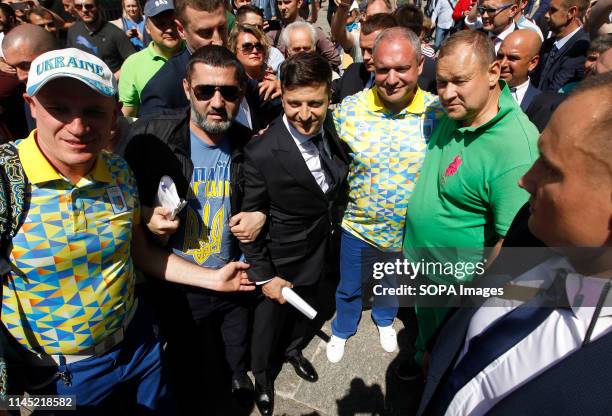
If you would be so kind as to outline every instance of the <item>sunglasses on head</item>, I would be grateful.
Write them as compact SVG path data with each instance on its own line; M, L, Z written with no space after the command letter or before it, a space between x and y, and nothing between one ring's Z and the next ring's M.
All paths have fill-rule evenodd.
M79 4L75 3L73 7L77 10L81 10L86 9L84 10L90 11L94 9L96 5L92 4L85 4L83 3Z
M239 99L241 95L241 91L239 87L235 86L227 85L218 86L214 85L197 85L193 87L193 91L195 96L198 101L207 101L211 99L214 95L216 91L219 91L221 95L225 100L229 101L234 102Z
M241 49L243 53L249 53L255 49L256 49L260 52L263 52L264 48L264 47L261 42L254 43L246 42L241 45Z

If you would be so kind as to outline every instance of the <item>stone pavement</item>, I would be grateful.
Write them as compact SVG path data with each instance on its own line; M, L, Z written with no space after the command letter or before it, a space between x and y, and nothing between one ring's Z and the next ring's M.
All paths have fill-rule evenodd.
M335 365L327 361L325 349L326 341L316 336L304 351L304 355L312 362L319 375L319 380L315 383L310 383L299 378L289 364L285 364L275 383L276 395L275 414L292 416L303 415L338 415L342 416L357 415L413 415L418 405L418 399L422 388L420 384L403 382L396 378L393 371L400 357L408 354L408 337L401 322L397 321L394 326L399 333L400 350L393 353L385 353L378 343L378 332L370 317L370 311L364 311L358 333L347 342L344 359ZM323 333L330 335L330 323L328 320L322 328ZM260 415L255 408L251 415Z

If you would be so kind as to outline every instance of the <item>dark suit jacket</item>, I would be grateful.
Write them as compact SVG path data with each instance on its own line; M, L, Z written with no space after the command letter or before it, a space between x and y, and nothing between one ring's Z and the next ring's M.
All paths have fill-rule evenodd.
M608 415L612 406L612 395L608 394L612 387L612 363L609 359L609 353L612 346L612 332L574 352L538 376L524 384L499 402L488 413L494 415ZM417 415L436 415L432 408L437 399L436 393L445 380L464 344L465 336L471 320L477 308L463 308L457 310L440 332L431 356L427 377L427 381ZM506 236L504 247L512 246L533 247L543 246L543 243L531 234L527 226L529 215L529 208L527 203L518 213ZM515 274L519 274L530 269L541 261L516 266ZM490 273L494 273L499 261L503 261L504 249L494 264Z
M363 90L369 80L371 75L362 61L357 63L353 63L346 69L341 78L337 79L332 82L332 103L339 103L348 96L353 95ZM436 63L434 59L424 56L423 70L418 79L418 84L421 89L432 93L437 94L436 85Z
M541 92L541 91L530 82L522 101L520 105L521 109L525 112L535 97L542 93Z
M550 53L556 40L554 37L547 39L543 44L540 51L540 62L532 77L532 82L542 91L557 91L562 87L572 82L576 82L582 80L584 76L584 64L587 52L590 42L588 33L581 27L578 32L568 40L566 44L559 50L554 59L548 68L547 73L543 73Z
M533 124L538 128L539 132L543 131L552 115L561 102L566 98L566 94L562 94L550 91L542 92L533 98L525 113Z
M159 113L165 110L183 108L189 105L182 86L182 81L185 77L186 73L186 66L191 55L186 47L182 52L170 58L148 82L141 93L141 103L139 111L139 117Z
M244 177L244 195L241 211L259 211L268 212L268 229L261 232L255 242L241 245L242 250L251 266L247 273L252 281L264 281L278 275L298 286L305 286L315 284L321 275L327 251L329 238L333 229L332 216L335 207L334 202L342 191L348 170L348 157L343 148L334 129L331 113L328 112L324 127L325 135L333 156L332 166L335 185L324 194L313 177L281 117L274 120L266 132L260 137L255 137L245 148Z

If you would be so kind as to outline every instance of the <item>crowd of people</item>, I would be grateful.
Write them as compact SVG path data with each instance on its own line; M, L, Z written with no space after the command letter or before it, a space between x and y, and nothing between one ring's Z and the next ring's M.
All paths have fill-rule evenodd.
M417 324L415 354L394 367L394 375L409 389L424 385L418 415L551 414L607 414L612 406L609 351L612 346L612 59L611 2L607 0L432 0L424 4L339 0L329 5L330 34L315 24L320 3L315 0L241 1L207 0L122 0L120 18L108 22L100 0L0 2L0 271L2 287L0 338L0 398L22 394L75 396L76 414L230 414L227 395L242 409L255 405L262 415L274 414L275 379L284 363L290 363L298 377L315 384L319 373L302 352L318 328L284 299L289 288L316 308L334 281L335 307L326 353L331 366L343 360L370 298L371 265L392 254L416 262L487 262L485 277L464 273L450 276L421 272L424 281L442 285L479 284L504 268L512 247L554 247L549 258L515 265L503 284L524 289L530 297L484 299L469 309L419 303L410 307ZM371 312L382 350L391 353L399 348L394 324L403 301L372 303ZM565 303L545 303L561 295Z

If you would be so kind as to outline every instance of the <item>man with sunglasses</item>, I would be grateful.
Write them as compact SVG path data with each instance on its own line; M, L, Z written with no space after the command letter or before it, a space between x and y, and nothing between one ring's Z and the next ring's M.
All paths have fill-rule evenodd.
M79 16L80 20L70 27L67 33L66 46L76 48L92 54L100 58L110 67L114 74L118 77L121 66L127 57L136 52L129 39L122 30L111 24L103 19L99 5L99 0L74 0L74 6Z
M248 224L256 224L250 229L258 231L265 223L265 216L259 212L239 213L242 190L239 179L243 157L242 149L251 136L250 130L235 121L246 86L247 78L244 68L233 54L223 46L209 45L196 50L189 59L183 84L184 93L191 104L188 108L140 118L132 127L131 138L124 155L135 172L144 213L154 211L147 226L161 245L193 263L216 269L239 257L238 242L232 234L249 242ZM248 298L238 295L223 296L217 293L188 287L163 284L152 288L152 299L160 316L162 330L168 341L168 354L172 364L173 387L185 407L185 414L204 414L210 412L230 388L219 381L224 377L202 377L203 373L219 366L223 359L212 352L206 354L206 345L220 328L225 348L225 358L232 372L231 387L238 399L247 398L253 387L246 374L247 362ZM173 180L180 198L188 202L175 220L169 210L155 205L160 180L165 174ZM213 326L216 332L206 328Z
M509 34L518 29L529 29L535 31L539 36L542 41L544 38L541 31L537 25L524 17L521 10L520 0L481 0L478 6L474 7L465 18L466 26L470 29L481 29L488 33L494 45L496 54L502 42Z
M123 104L122 111L125 116L137 117L140 104L141 92L149 81L161 68L168 59L182 51L184 45L177 32L175 21L174 5L172 0L150 0L145 4L144 13L146 17L145 28L152 40L145 49L134 54L127 58L121 68L121 76L119 82L119 99Z

